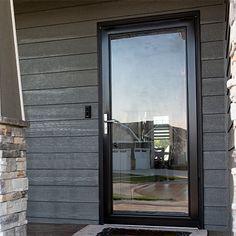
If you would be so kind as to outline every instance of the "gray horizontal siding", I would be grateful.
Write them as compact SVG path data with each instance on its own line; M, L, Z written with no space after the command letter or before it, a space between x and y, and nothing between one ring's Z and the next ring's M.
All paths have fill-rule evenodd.
M99 188L97 187L84 187L66 186L62 186L59 188L56 186L32 186L29 190L28 195L32 202L33 201L42 201L47 202L47 201L51 202L55 201L56 202L81 202L94 203L98 202L98 196Z
M56 5L54 0L43 1L35 2L37 1L30 2L27 4L25 4L25 2L21 0L14 0L15 12L18 14L27 13L31 13L35 12L55 9L72 6L79 6L88 5L94 3L94 0L78 1L79 0L62 1L58 1ZM111 1L109 0L96 0L97 4L99 2Z
M20 62L22 75L29 74L35 74L53 72L71 71L76 70L81 70L96 69L97 67L97 54L95 53L90 53L92 54L72 55L57 57L41 58L26 60L21 60Z
M223 170L227 169L227 163L226 152L224 151L205 151L204 153L203 151L204 163L204 169L209 169L216 170L223 169Z
M63 120L80 119L84 119L85 115L84 114L84 104L65 104L63 105L52 105L36 106L38 105L32 106L26 106L25 105L26 115L29 121L36 121L57 120ZM97 119L98 117L98 105L97 103L89 104L91 103L86 103L86 105L91 105L92 111L92 115L93 119Z
M43 224L41 223L50 224L79 224L77 225L83 224L87 225L88 224L99 224L99 221L97 220L83 219L79 219L61 218L56 218L55 216L51 218L43 217L34 217L27 215L27 219L29 223L36 223Z
M28 158L28 167L31 189L29 195L29 222L48 223L98 223L98 115L97 40L97 22L116 19L189 11L200 10L201 18L201 33L202 77L203 132L205 191L205 225L209 228L214 227L223 230L227 228L226 211L227 204L223 199L228 196L225 187L227 180L225 154L225 133L224 78L224 42L224 6L221 0L201 1L172 1L170 5L168 1L117 1L82 6L65 7L59 4L56 10L55 6L43 4L19 8L17 12L30 12L16 15L17 31L20 55L26 115L31 124L31 128L26 131L29 149ZM92 120L84 120L84 105L92 105ZM87 215L80 211L85 210L85 206L95 208L91 210L86 208ZM84 201L93 202L94 205L83 205ZM95 194L86 198L89 190ZM212 222L209 217L217 217L216 221ZM224 219L219 218L219 208L221 212ZM60 191L66 192L65 197ZM54 210L59 207L58 211Z
M57 136L89 136L93 135L98 136L98 121L89 119L90 120L68 120L62 121L64 120L56 121L49 121L31 122L31 127L30 129L26 130L26 137L36 137Z
M224 170L205 170L204 175L204 182L205 188L209 187L220 188L225 188L227 186L228 180L228 173Z
M229 227L228 225L217 225L213 223L212 225L209 224L205 224L205 228L209 230L212 234L210 235L217 236L228 236L230 232ZM226 212L224 211L223 213L227 213L227 210ZM216 235L214 234L217 233ZM227 218L228 220L228 217Z
M224 78L209 78L207 79L203 79L202 82L202 94L203 96L220 95L225 95L225 82Z
M226 137L225 133L204 133L203 136L203 150L206 151L225 151L226 147Z
M56 23L52 16L49 17L54 21L51 24L48 18L48 13L44 12L44 13L39 13L39 16L37 16L38 24L34 25L33 22L27 20L32 18L36 21L36 13L32 16L28 14L26 15L16 15L18 41L20 44L25 43L48 41L66 39L81 37L88 37L96 35L96 22L100 19L95 20L91 20L79 22L77 20L82 18L78 11L75 16L77 21L70 21L68 25L68 21L63 21L65 17L60 17L61 23ZM193 10L197 10L201 9L201 22L204 27L201 33L201 37L205 38L206 41L210 40L211 41L217 37L222 37L222 23L224 20L224 11L222 11L222 4L217 6L212 6L199 8L192 8ZM155 3L159 6L150 8L151 14L161 14L165 13L161 9L159 3ZM172 5L172 7L177 10L172 10L178 13L178 9L181 9L181 4L177 3L177 7ZM41 21L42 14L46 15L45 17L47 21L46 23L42 25L42 19ZM188 4L191 6L200 4L194 1L188 1ZM107 9L105 13L110 12L112 13L114 9L110 8L112 9ZM211 27L213 24L212 31L207 29L207 27ZM26 22L33 25L30 27L26 25ZM100 20L105 20L103 15ZM188 10L191 10L191 8L184 7ZM23 29L20 29L20 25L22 25ZM128 6L125 5L126 11ZM89 11L89 9L86 9L85 12ZM146 12L144 8L142 12ZM208 3L203 3L202 6ZM67 9L69 12L70 14L70 9ZM158 11L154 9L160 9ZM58 11L54 11L58 14ZM147 6L148 4L143 4Z
M46 170L48 169L43 170L39 170L33 169L34 170L29 170L27 171L30 185L55 186L98 186L98 172L97 170L81 169L77 170L73 169L69 170Z
M43 57L56 56L60 56L74 54L82 54L86 53L97 52L97 41L96 37L86 37L84 38L68 39L64 40L47 42L41 43L33 43L29 44L19 45L19 54L22 55L20 59L35 58Z
M217 188L219 189L213 188L207 188L209 189L205 189L204 195L205 201L205 205L209 207L212 206L212 207L219 206L228 206L228 189L226 188Z
M202 61L202 77L205 78L210 78L219 77L224 78L224 60L222 59L217 59L213 60L206 60Z
M205 223L208 225L214 225L223 226L228 224L229 216L227 210L227 208L223 207L205 207ZM215 226L215 230L217 230L216 228ZM217 228L220 229L220 227Z
M24 94L24 101L25 105L43 105L58 104L79 103L77 102L84 103L92 103L90 102L97 103L98 101L98 90L97 86L95 87L86 87L68 88L43 90L25 91Z
M115 1L117 2L104 3L96 4L84 7L75 7L62 9L50 10L50 16L48 11L44 12L40 12L29 14L25 14L17 15L16 19L17 29L25 28L43 26L59 24L83 21L98 20L96 21L103 20L109 18L124 18L124 17L153 14L158 14L169 11L176 11L186 9L192 9L199 8L199 6L202 6L201 11L201 23L208 23L223 22L224 20L225 13L222 9L222 1L212 1L211 4L220 4L213 6L203 6L208 4L210 4L206 2L186 1L181 2L181 4L177 1L172 2L172 4L166 3L164 1L160 4L159 2L151 2L153 3L148 5L146 1L140 1L139 4L135 4L131 1L127 3L123 1ZM29 22L29 16L32 19Z
M32 75L26 75L22 76L23 84L23 90L31 90L44 89L57 88L70 87L89 86L93 86L98 84L97 75L97 70L87 70L83 71L74 71L66 72L48 73Z
M202 60L215 59L219 59L224 58L225 53L224 49L224 41L216 41L214 42L205 42L201 44L201 54Z
M19 30L18 28L17 32L18 40L19 44L32 43L48 41L60 40L67 39L83 37L87 37L96 36L97 25L90 21L85 23L83 22L76 22L68 24L55 25L45 26L47 27L27 28L23 29Z
M51 170L55 170L59 169L61 170L65 169L69 170L74 169L84 169L97 170L98 168L98 153L29 153L28 156L27 168L31 170L36 169L41 170L39 169L47 170L45 169Z
M224 114L225 112L225 97L223 96L204 96L202 99L202 106L203 114L217 114L219 113Z
M201 42L211 42L222 40L224 40L224 36L225 24L221 22L219 23L207 24L203 24L201 27Z
M98 137L93 135L92 136L78 137L55 137L27 138L28 146L28 152L31 153L37 152L38 153L55 153L60 152L64 153L81 152L98 152ZM90 144L92 145L87 145Z
M85 22L73 22L69 24L50 25L41 27L20 29L17 30L18 42L21 46L21 44L35 43L62 40L66 40L75 38L92 37L96 36L96 22L92 21ZM221 22L217 23L202 24L201 32L201 36L202 42L216 41L224 39L224 23ZM23 54L19 56L24 56Z
M207 115L203 115L203 131L206 132L225 132L225 114L209 114Z
M28 213L28 217L34 216L35 217L44 217L53 218L53 217L57 218L66 219L66 218L73 219L78 219L97 220L98 218L98 204L89 202L90 203L74 203L54 202L35 202L29 201L28 203L29 209Z

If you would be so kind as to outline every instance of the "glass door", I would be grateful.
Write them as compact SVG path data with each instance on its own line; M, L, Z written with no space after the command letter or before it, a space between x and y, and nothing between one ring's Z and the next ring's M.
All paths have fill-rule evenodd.
M198 203L198 199L192 197L198 190L196 171L198 169L196 145L192 146L193 132L195 136L195 144L197 144L196 127L196 95L195 66L189 62L189 58L193 55L188 43L191 39L189 27L182 23L171 27L162 25L149 27L145 25L141 28L130 27L116 31L112 30L107 39L108 48L107 59L109 63L107 81L107 88L110 94L104 105L105 109L104 124L104 137L106 157L105 161L107 168L107 184L108 190L104 191L108 199L107 213L112 217L127 218L132 217L155 218L168 218L189 219L194 216ZM195 101L190 100L190 89ZM189 115L190 110L195 112ZM196 153L192 156L194 149Z
M188 140L187 115L186 42L186 34L185 29L174 29L165 31L138 33L120 36L112 36L111 41L111 97L112 143L112 175L113 211L117 213L122 212L134 212L158 214L167 214L171 213L188 214Z

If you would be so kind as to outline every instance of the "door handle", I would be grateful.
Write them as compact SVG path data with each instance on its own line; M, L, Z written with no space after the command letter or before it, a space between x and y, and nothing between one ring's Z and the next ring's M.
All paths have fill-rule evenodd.
M108 115L106 112L104 115L104 134L108 134L108 122L109 124L108 119Z
M116 123L116 120L112 120L114 119L110 120L106 120L106 122L104 119L104 123Z
M108 115L106 112L104 115L104 134L108 134L108 123L114 124L112 123L116 123L118 122L114 119L108 120L107 117L108 119Z

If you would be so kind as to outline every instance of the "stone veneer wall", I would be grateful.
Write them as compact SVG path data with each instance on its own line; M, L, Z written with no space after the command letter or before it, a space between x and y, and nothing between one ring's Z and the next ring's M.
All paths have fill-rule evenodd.
M5 118L0 118L0 236L26 236L26 225L27 221L26 218L27 198L28 180L26 176L26 148L24 136L24 128L28 123L21 121L10 120Z

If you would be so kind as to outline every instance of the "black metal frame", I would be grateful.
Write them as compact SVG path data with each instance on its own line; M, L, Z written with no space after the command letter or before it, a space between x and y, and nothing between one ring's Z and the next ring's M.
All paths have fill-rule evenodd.
M99 162L100 166L99 175L100 201L100 224L106 223L154 225L177 226L185 226L203 228L203 189L202 146L201 101L200 62L200 48L199 11L184 13L131 19L114 21L98 23L99 67L99 110L99 126L100 132L99 147L100 151ZM111 112L110 75L110 60L109 55L110 49L109 42L112 35L117 34L125 34L131 32L135 32L165 29L178 28L185 27L187 34L187 75L188 127L189 173L189 184L190 188L189 195L189 216L171 215L155 215L123 214L112 214L112 176L111 153L111 139L108 135L104 135L104 124L103 115L108 113L108 119L111 119Z

